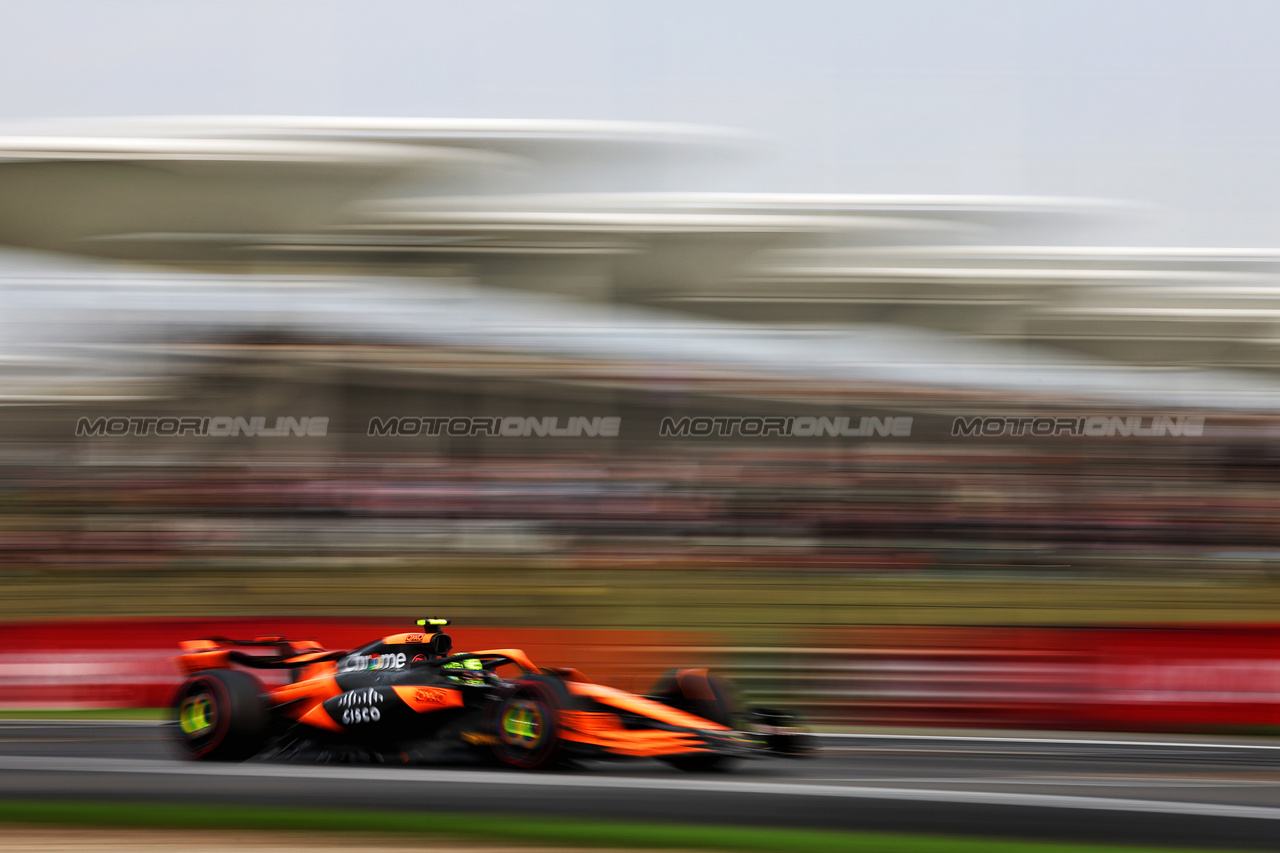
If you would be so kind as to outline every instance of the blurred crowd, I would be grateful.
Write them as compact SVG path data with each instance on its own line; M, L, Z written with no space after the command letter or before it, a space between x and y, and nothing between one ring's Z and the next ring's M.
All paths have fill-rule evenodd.
M613 554L736 566L840 571L1193 572L1256 571L1280 551L1280 464L1259 448L1203 440L1192 446L1103 446L1072 443L983 446L935 443L800 449L750 445L529 455L360 454L286 463L86 466L10 465L6 472L0 523L0 564L7 568L172 566L188 557L392 555L427 558L437 554L502 552L554 554L567 561L609 560Z

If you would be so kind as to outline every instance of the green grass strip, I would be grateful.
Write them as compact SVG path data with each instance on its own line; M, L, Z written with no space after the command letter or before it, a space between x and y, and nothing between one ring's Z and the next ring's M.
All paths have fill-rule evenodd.
M0 710L0 720L158 720L167 719L170 712L163 708L105 708L101 709L12 709Z
M0 800L0 822L167 829L330 831L401 834L576 847L734 851L744 853L1052 853L1154 853L1165 848L1003 840L901 834L733 827L611 821L549 817L305 809L244 806L56 802Z

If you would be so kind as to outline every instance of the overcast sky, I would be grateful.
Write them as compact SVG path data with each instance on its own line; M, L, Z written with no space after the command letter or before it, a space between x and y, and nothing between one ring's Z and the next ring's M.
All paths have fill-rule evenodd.
M1158 204L1159 212L1131 226L1124 238L1179 244L1280 247L1280 2L1201 2L878 0L874 2L716 2L641 0L626 3L519 0L304 0L0 0L0 118L94 115L238 113L635 119L702 123L751 129L776 141L772 153L746 166L733 188L800 191L1061 194L1134 199Z

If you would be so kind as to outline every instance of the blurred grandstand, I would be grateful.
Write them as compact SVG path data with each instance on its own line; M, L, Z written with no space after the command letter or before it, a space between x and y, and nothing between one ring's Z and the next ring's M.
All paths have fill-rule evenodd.
M814 623L1257 619L1277 602L1279 381L1280 253L1268 250L1133 249L1071 244L1137 208L1109 201L1048 198L743 194L671 189L671 175L739 156L754 140L713 129L588 122L226 117L79 121L13 126L0 139L0 287L3 501L0 535L5 617L96 613L395 612L426 595L474 620L739 627L777 616ZM328 417L323 436L77 434L81 420ZM404 418L621 418L617 436L497 436L489 432L376 434L371 419ZM910 419L900 435L662 434L665 419L834 418ZM1195 434L955 433L956 418L1091 419L1204 419ZM1113 585L1139 579L1135 596Z

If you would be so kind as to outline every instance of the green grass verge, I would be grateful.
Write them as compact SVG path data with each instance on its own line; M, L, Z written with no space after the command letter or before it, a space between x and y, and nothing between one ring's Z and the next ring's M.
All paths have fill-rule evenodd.
M744 853L995 853L1151 853L1164 848L998 840L899 834L707 826L540 817L296 809L243 806L177 805L27 801L0 801L0 822L137 828L323 831L360 832L366 839L370 832L579 847L737 851Z
M0 720L26 719L35 720L142 720L155 721L167 719L168 709L156 708L104 708L102 709L26 709L0 710Z

